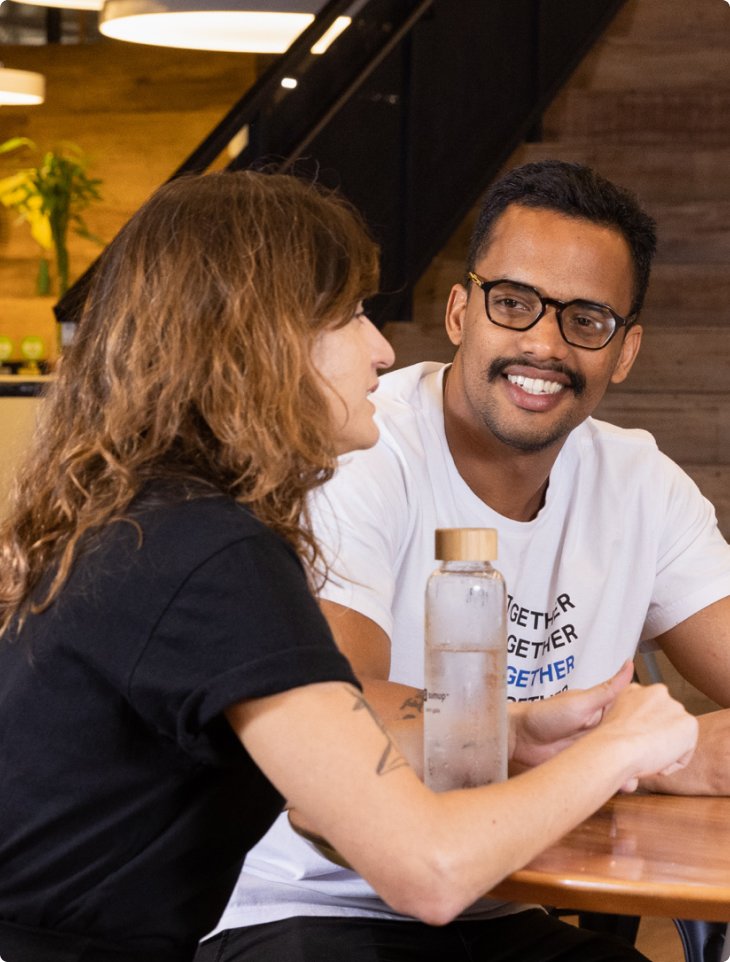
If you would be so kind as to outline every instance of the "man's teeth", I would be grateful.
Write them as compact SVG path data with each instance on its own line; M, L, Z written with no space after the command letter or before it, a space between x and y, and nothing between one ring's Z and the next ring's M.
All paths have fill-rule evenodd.
M555 394L562 390L565 385L558 381L528 378L520 375L507 375L508 381L518 386L527 393L536 395L543 394Z

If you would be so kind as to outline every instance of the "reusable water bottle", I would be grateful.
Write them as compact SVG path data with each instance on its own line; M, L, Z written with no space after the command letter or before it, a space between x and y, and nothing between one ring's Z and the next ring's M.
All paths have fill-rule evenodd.
M508 741L506 689L506 596L504 578L489 562L497 558L497 532L492 529L440 529L435 532L435 554L442 564L429 578L426 591L424 740L424 780L429 787L437 791L483 785L507 779Z

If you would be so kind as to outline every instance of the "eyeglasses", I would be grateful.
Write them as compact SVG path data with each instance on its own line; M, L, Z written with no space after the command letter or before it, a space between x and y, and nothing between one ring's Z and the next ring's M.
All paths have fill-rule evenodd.
M563 339L572 346L589 350L599 350L607 346L620 327L630 328L636 317L624 318L605 305L583 300L562 301L542 296L532 287L506 279L487 281L471 271L467 275L484 293L487 318L497 326L523 332L537 324L551 305L555 308L557 323Z

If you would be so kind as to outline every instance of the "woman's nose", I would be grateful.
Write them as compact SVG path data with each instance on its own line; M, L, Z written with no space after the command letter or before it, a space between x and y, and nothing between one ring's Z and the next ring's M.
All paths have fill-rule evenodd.
M395 363L395 354L391 345L388 341L368 318L368 323L370 327L372 355L374 365L378 370L390 368Z

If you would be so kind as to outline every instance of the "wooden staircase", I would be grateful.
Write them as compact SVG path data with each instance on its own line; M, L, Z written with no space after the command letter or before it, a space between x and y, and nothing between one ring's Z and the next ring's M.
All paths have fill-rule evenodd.
M645 331L641 354L627 383L611 390L596 415L625 427L644 427L655 435L661 448L690 474L717 509L721 530L730 538L730 5L724 0L629 0L605 35L585 59L543 118L543 142L523 145L505 166L551 157L590 164L610 178L634 190L658 222L660 244L642 321ZM396 348L399 366L425 359L448 360L454 353L443 331L443 313L449 289L462 275L469 234L475 215L473 211L417 286L413 324L389 324L385 330Z

